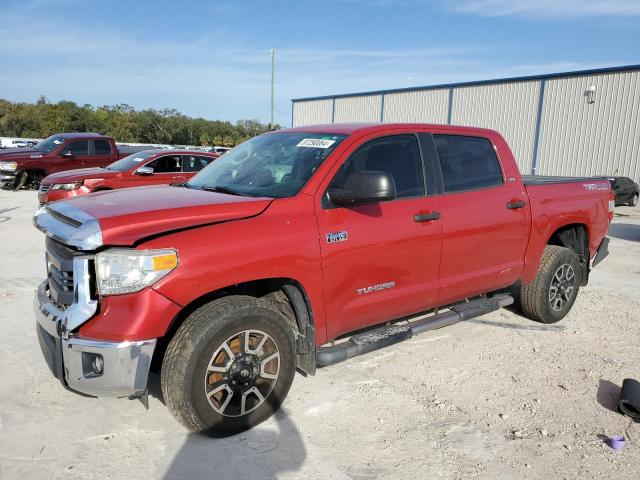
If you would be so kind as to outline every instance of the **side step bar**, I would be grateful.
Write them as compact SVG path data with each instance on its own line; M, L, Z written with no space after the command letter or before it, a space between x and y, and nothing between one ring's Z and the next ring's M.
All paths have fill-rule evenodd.
M316 361L318 366L329 366L346 360L408 339L417 334L447 326L492 312L514 303L514 298L507 294L499 294L491 297L460 303L450 307L450 311L400 325L383 326L351 337L348 341L332 346L317 348Z

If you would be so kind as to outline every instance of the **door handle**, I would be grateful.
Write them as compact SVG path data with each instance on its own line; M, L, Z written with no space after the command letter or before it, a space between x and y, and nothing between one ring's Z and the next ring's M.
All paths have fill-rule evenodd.
M441 218L441 213L436 211L436 212L427 213L414 215L414 221L417 222L425 222L437 220Z
M526 206L526 202L523 200L518 200L514 201L511 201L507 203L507 208L510 209L518 209L522 208Z

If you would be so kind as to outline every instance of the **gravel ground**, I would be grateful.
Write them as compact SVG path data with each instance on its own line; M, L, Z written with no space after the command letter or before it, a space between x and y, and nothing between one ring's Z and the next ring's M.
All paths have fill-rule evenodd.
M593 272L590 285L582 290L569 317L555 325L536 324L507 309L417 337L409 341L319 371L315 377L297 377L282 410L273 419L250 431L221 441L188 434L170 416L157 394L158 378L153 378L148 412L139 401L85 398L64 390L50 374L39 350L31 307L32 290L44 275L43 236L30 225L36 202L36 193L0 191L0 242L4 266L0 271L0 319L3 329L0 350L0 475L1 479L93 478L338 479L457 478L500 479L595 478L640 479L640 426L613 412L623 378L640 378L640 293L640 208L618 207L611 231L610 256ZM600 435L626 435L626 448L617 452L603 444Z

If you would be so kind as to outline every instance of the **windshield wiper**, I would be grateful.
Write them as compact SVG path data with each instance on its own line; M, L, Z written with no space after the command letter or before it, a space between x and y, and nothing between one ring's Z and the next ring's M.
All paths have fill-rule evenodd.
M230 188L222 186L208 185L203 185L201 190L220 193L230 194L228 195L244 196L244 194Z

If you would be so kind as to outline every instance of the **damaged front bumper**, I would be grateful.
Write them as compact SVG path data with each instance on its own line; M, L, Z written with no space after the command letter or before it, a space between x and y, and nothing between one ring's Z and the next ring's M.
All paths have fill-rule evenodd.
M34 311L36 316L38 337L43 355L54 376L60 380L65 387L83 394L96 397L137 397L145 394L150 365L157 339L137 341L114 342L79 338L68 334L65 328L71 310L75 304L64 310L60 309L49 299L46 280L37 289L34 296Z
M18 171L16 170L11 171L5 170L0 170L0 188L13 188L17 185Z

